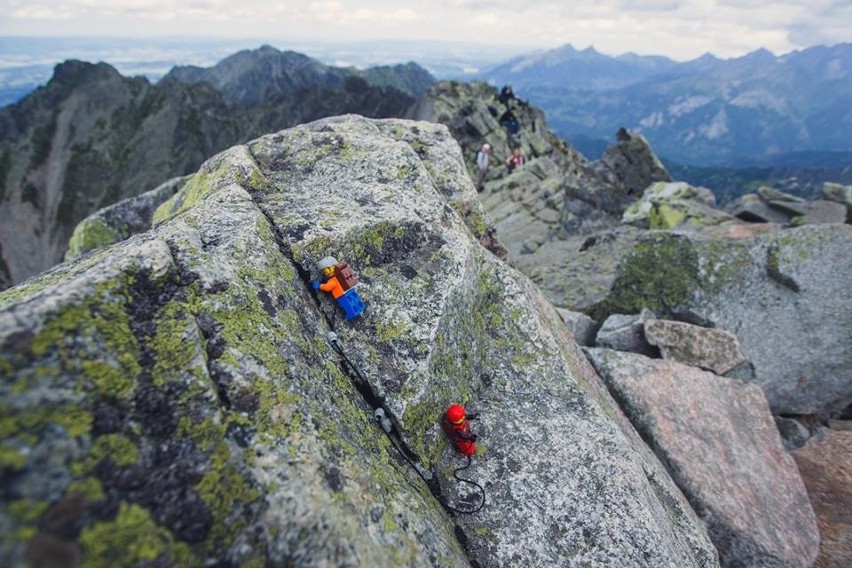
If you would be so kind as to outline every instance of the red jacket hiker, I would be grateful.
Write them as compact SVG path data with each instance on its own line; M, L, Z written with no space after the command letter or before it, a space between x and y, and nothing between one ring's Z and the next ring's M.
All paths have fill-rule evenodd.
M476 450L475 443L477 436L471 432L470 425L468 419L472 419L476 418L476 414L467 415L463 406L456 404L452 404L446 412L446 422L451 436L458 450L465 456L470 456L474 454Z

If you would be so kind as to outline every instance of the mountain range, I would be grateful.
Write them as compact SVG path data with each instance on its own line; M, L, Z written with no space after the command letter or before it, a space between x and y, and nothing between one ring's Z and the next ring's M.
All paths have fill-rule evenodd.
M143 77L124 78L111 64L68 61L57 66L51 81L0 112L0 288L18 282L61 261L74 225L92 212L172 178L192 172L210 155L253 137L328 116L352 113L375 118L408 116L417 99L435 79L416 63L358 69L333 67L298 53L265 46L235 53L211 67L176 66L155 84ZM722 61L708 57L683 65L661 57L622 56L614 59L590 49L579 51L569 47L519 59L491 70L486 78L515 83L517 93L545 111L552 129L565 135L566 123L583 126L576 148L593 159L588 149L620 128L622 113L663 117L652 124L641 118L632 130L644 133L677 178L715 188L723 202L766 183L798 195L809 195L825 181L852 183L848 141L845 152L785 154L787 160L806 155L815 168L791 169L774 164L751 170L685 167L672 162L672 153L694 164L684 152L730 153L748 142L742 131L755 131L759 141L773 139L780 150L798 140L824 138L844 143L835 126L849 123L849 83L849 44L776 58L765 51L738 60ZM798 77L789 70L806 67L810 60L812 85L810 99L800 92L797 109L814 100L808 120L798 120L798 128L815 130L811 138L784 133L791 128L781 115L773 115L762 106L760 92L788 97ZM738 120L708 139L711 128L700 120L734 114ZM731 101L713 94L725 85L738 85L740 95ZM574 88L558 94L568 72L585 90ZM796 105L783 101L772 108L792 110ZM694 94L701 83L708 94L703 98ZM783 155L763 150L765 161ZM760 129L749 125L752 119L766 122ZM779 68L777 75L755 69Z
M417 92L434 79L417 65L392 66L363 71L330 67L302 55L263 47L255 50L236 53L210 68L178 67L155 85L143 77L125 78L110 65L68 61L57 66L51 81L19 102L0 110L0 285L8 286L60 262L74 226L85 216L116 201L137 195L154 184L194 171L206 158L232 145L271 132L327 116L353 113L376 118L403 116L414 103Z
M613 58L591 49L577 50L568 45L549 51L516 58L474 76L495 84L512 84L516 94L543 108L553 129L572 143L610 137L620 126L642 132L662 157L688 165L752 166L775 155L818 151L835 164L847 163L852 144L847 134L852 127L852 44L815 47L778 56L762 49L736 59L722 60L709 55L682 64L663 57L629 54Z

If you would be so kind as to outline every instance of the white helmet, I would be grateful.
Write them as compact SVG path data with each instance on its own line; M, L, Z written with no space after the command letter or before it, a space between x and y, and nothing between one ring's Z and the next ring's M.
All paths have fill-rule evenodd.
M337 261L333 256L328 256L323 258L317 263L316 268L318 272L322 272L324 269L335 266L339 263Z
M485 142L482 146L482 150L487 151L491 149L491 148L490 144L486 143Z

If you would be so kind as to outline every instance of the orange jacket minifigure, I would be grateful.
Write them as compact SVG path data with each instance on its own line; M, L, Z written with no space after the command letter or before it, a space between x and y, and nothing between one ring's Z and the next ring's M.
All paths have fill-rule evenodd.
M468 418L472 419L476 418L476 414L467 415L463 406L456 404L452 404L446 412L446 416L447 426L454 443L459 451L466 456L470 456L474 454L476 450L475 443L477 436L471 432L470 426Z
M333 298L336 299L343 295L344 291L337 277L333 275L329 275L328 272L332 272L334 268L330 268L327 272L323 272L326 277L325 282L319 285L318 289L325 292L331 293Z
M363 302L354 287L358 283L354 273L346 263L338 263L335 258L329 256L320 260L317 265L317 271L321 274L321 278L313 281L313 288L331 294L345 314L345 319L349 320L358 316L364 311L365 307Z

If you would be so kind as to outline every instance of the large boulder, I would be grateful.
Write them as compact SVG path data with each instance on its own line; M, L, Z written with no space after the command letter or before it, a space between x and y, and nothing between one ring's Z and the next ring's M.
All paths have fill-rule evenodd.
M652 319L644 323L644 336L648 343L658 348L664 358L711 371L719 375L727 373L746 361L735 336L723 330L706 328L682 322Z
M672 182L671 177L662 163L653 151L645 138L637 132L632 132L623 128L618 131L616 138L616 144L606 149L599 162L601 171L613 178L614 185L624 188L624 193L628 196L639 197L647 187L656 182Z
M818 435L811 438L805 446L792 452L801 474L815 511L820 530L821 539L819 556L814 564L814 568L838 568L852 565L852 489L852 431L844 431L825 429Z
M852 353L848 348L852 341L852 304L848 300L848 284L852 279L852 226L832 224L810 226L738 239L658 232L646 235L621 262L609 297L589 311L599 322L612 313L636 313L645 307L661 318L678 320L731 331L738 338L745 358L753 364L757 381L763 388L774 413L799 415L837 412L852 402Z
M188 176L175 178L148 192L119 202L96 212L87 217L76 226L72 234L65 257L66 261L74 260L95 249L125 240L135 234L146 231L151 227L155 210L177 192L187 180Z
M677 227L690 227L719 224L733 220L733 216L715 208L715 197L711 190L701 187L695 187L683 182L656 182L647 187L638 201L627 207L622 216L623 222L645 228L660 229L671 229Z
M646 309L638 314L612 314L604 321L595 338L595 346L623 351L627 351L652 356L659 352L647 341L645 334L645 327L647 323L655 319L655 315Z
M810 567L818 551L819 535L813 510L793 459L785 452L764 396L758 387L674 362L655 360L636 354L600 349L586 349L590 359L640 433L652 446L708 526L723 566L780 567Z
M444 126L343 116L268 135L213 157L152 215L154 228L92 253L0 294L0 411L2 422L2 556L5 565L240 565L479 566L562 565L717 567L718 556L698 518L655 456L625 420L555 312L531 282L478 243L487 226L458 147ZM478 452L465 476L483 486L488 500L478 514L450 517L444 505L470 511L480 498L452 477L464 460L448 443L440 427L443 410L456 401L477 409ZM345 322L333 300L311 289L315 261L331 253L357 269L365 313ZM372 418L376 408L386 412L389 435Z

